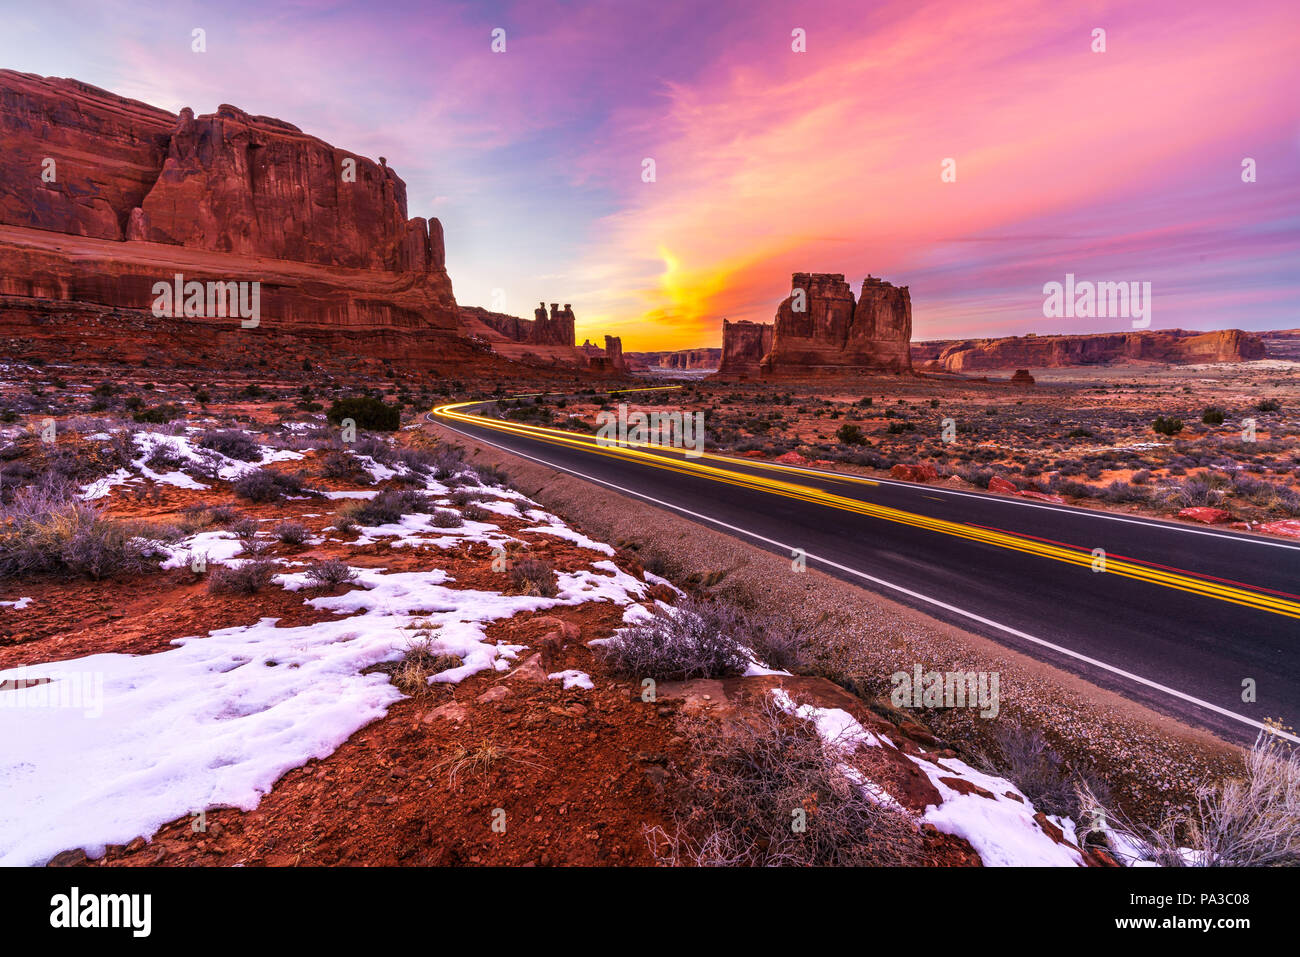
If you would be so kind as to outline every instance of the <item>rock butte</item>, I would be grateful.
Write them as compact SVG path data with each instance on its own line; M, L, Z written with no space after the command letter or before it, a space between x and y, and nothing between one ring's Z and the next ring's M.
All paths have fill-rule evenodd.
M912 319L909 290L868 275L856 300L843 274L794 273L791 283L792 294L779 305L773 325L723 321L723 351L719 375L797 375L805 373L860 371L908 372L911 368L910 344Z

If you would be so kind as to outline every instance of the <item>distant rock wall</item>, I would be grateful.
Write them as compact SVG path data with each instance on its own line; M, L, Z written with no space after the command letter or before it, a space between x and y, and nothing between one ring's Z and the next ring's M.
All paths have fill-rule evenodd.
M1204 333L1181 330L1150 330L1086 335L1034 336L918 343L912 357L928 368L957 373L1002 369L1054 368L1138 361L1179 364L1240 361L1264 358L1266 352L1264 341L1257 335L1234 328Z
M719 366L722 350L716 346L683 350L625 353L625 357L630 367L645 369L698 370L715 371Z

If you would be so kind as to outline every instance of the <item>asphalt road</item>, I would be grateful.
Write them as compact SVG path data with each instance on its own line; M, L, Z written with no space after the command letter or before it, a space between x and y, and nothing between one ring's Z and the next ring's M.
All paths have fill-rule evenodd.
M1264 718L1279 718L1290 728L1300 727L1300 544L1219 530L893 480L868 481L812 469L784 468L718 456L690 458L675 450L602 448L592 438L491 420L465 421L474 406L438 408L429 416L455 431L668 508L785 556L801 548L809 565L1076 673L1150 707L1238 742L1253 741ZM1255 681L1256 702L1243 702L1244 680Z

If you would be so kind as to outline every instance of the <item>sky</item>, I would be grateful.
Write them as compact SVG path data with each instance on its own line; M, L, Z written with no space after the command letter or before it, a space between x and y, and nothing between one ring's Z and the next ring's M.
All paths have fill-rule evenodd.
M780 3L763 0L530 0L514 3L114 0L49 2L6 8L0 67L73 78L174 111L212 112L222 103L286 120L340 148L388 161L408 186L409 216L438 216L445 230L449 271L458 302L529 317L538 301L573 303L579 339L616 333L630 352L720 345L722 318L770 321L795 271L844 273L856 293L867 273L910 288L915 340L1131 329L1129 318L1044 318L1044 284L1066 280L1151 283L1151 328L1300 328L1300 5L1292 0L1195 0ZM193 50L193 30L203 29L206 51ZM1245 161L1254 160L1254 182L1242 181ZM497 30L504 30L504 52L492 50Z

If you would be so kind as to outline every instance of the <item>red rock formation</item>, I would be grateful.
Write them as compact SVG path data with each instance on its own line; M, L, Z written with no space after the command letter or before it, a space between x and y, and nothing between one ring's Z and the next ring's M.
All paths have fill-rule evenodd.
M606 335L604 350L587 340L579 348L582 353L586 355L589 369L594 372L604 374L627 374L629 370L623 355L620 337Z
M177 116L72 80L52 79L0 70L0 310L6 330L49 308L27 300L74 301L139 312L140 334L148 336L152 317L153 284L182 273L186 280L262 283L261 335L299 335L332 349L416 363L467 352L446 267L439 221L407 218L405 184L386 166L336 149L286 123L223 106L215 114L197 117L188 109ZM53 160L53 177L42 177L46 158Z
M758 375L762 359L772 350L773 324L756 323L746 320L733 322L723 319L723 343L718 371L718 375Z
M535 311L535 319L529 320L506 314L491 312L480 307L459 307L461 317L468 325L477 320L497 332L509 341L533 345L550 345L571 348L575 347L574 323L575 319L571 307L567 304L562 312L558 310L558 304L551 304L551 315L547 315L545 304L541 304Z
M863 281L860 301L856 301L842 274L795 273L792 279L792 294L780 304L774 325L772 349L760 364L763 372L792 374L833 370L875 370L897 372L910 370L911 303L908 287L898 287L870 276Z
M1235 329L1204 333L1175 330L1139 331L1086 335L1034 336L954 341L939 343L918 343L912 357L935 371L962 372L1032 367L1049 368L1142 361L1176 364L1253 360L1265 357L1265 345L1258 335Z
M1027 369L1017 369L1012 377L1010 381L1012 385L1027 387L1036 385L1036 380Z

